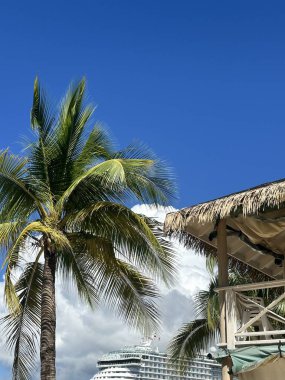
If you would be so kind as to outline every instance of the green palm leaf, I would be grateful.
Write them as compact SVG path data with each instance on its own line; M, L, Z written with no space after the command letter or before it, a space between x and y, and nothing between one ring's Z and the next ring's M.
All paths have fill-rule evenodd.
M129 262L154 276L156 280L161 279L166 283L170 284L175 274L176 255L169 242L164 239L163 232L160 225L156 222L148 218L139 215L133 212L125 206L107 202L99 202L91 207L84 209L77 213L71 214L65 220L66 226L66 230L81 233L87 232L94 237L103 238L111 242L116 252L126 258Z
M36 261L35 262L26 264L23 273L15 285L15 289L19 297L21 308L18 314L11 314L2 319L2 324L3 323L8 337L7 342L8 349L14 348L13 379L16 380L26 380L30 379L30 375L35 368L38 337L40 326L41 302L42 274L43 276L43 265Z
M201 351L208 347L212 343L214 342L217 337L218 331L217 329L211 329L208 324L206 319L198 319L183 325L180 329L177 334L172 340L168 348L171 356L172 360L182 359L186 360L190 360L194 358L201 353ZM186 370L185 361L181 361L182 370Z
M101 267L100 273L102 280L100 284L100 293L102 293L103 301L111 310L113 310L132 327L141 329L144 333L148 332L149 333L158 327L158 318L159 318L156 306L152 298L158 297L158 292L154 283L148 278L142 274L129 264L117 258L112 267L109 260L106 266Z
M208 349L210 344L215 343L219 335L220 316L219 297L218 293L214 289L218 287L218 278L212 276L207 290L200 290L194 298L194 310L197 318L182 326L170 342L168 347L172 360L182 359L185 360L181 362L183 372L186 368L185 363L195 357L203 350ZM236 265L233 260L231 263L231 270L229 274L229 285L232 286L252 282L254 278L251 275L249 266L241 273L239 271L239 264ZM252 295L256 296L255 291ZM267 302L270 303L269 299Z
M91 308L92 308L99 303L98 289L96 285L96 281L95 277L96 273L94 270L94 263L91 257L87 256L83 248L84 247L82 239L80 236L75 235L70 237L70 241L72 245L72 249L67 251L65 250L59 252L57 259L57 266L60 274L64 280L73 284L77 290L79 297L84 301L88 303Z
M5 274L5 299L10 313L5 320L9 347L14 349L14 380L28 379L33 368L39 324L41 325L41 377L55 379L55 327L56 323L55 296L56 276L61 276L63 280L74 284L80 298L92 307L103 302L132 326L145 330L151 330L158 325L158 315L154 300L158 295L154 281L164 281L167 285L171 284L175 274L176 257L169 242L165 240L161 225L152 219L134 213L126 205L135 199L143 202L168 204L174 193L174 189L169 171L150 151L141 145L132 145L118 152L114 151L114 144L106 132L97 124L89 131L94 107L85 103L85 79L70 87L57 112L50 105L36 78L34 85L34 94L31 115L32 138L25 151L26 157L15 156L6 151L0 152L0 248L5 254L4 264ZM45 263L43 267L35 257L39 250L43 250ZM22 274L18 282L15 276L20 270ZM27 256L30 264L22 264Z
M19 221L12 221L14 222L9 221L11 222L6 222L0 223L0 247L5 250L7 251L14 243L17 240L18 236L23 229L27 222Z
M47 99L45 94L40 87L39 82L37 77L34 82L34 86L33 103L31 113L31 125L34 130L38 131L41 138L44 142L49 134L53 126L54 120L54 116L50 109L50 105Z
M92 131L90 133L83 147L81 152L76 160L75 165L75 173L81 174L91 165L98 160L107 159L107 160L111 158L113 154L113 144L111 140L107 134L102 128L99 124L96 124Z
M2 196L0 201L2 218L12 218L16 217L26 218L37 209L44 215L44 210L39 200L30 188L30 185L27 180L26 174L27 174L26 170L27 159L10 154L6 151L2 151L0 154L0 191ZM6 211L4 215L3 209Z

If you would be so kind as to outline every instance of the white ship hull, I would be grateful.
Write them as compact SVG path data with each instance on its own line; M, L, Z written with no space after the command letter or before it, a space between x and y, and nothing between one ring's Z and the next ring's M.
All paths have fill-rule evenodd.
M158 350L153 350L149 345L143 345L139 346L134 346L126 347L120 350L111 352L103 356L98 362L98 367L99 371L91 380L221 380L221 369L219 364L212 360L206 358L206 356L201 355L194 360L188 363L186 372L182 375L179 369L178 363L174 364L170 362L166 354L158 352Z

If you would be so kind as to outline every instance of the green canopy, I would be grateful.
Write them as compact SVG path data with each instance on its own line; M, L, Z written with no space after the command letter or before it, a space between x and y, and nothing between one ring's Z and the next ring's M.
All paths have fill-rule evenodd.
M261 380L266 379L271 379L278 380L284 379L285 369L285 345L278 344L280 345L247 346L247 347L230 350L219 349L216 355L216 361L221 362L223 358L230 356L233 364L232 369L232 373L240 379L247 380L253 380L257 379Z

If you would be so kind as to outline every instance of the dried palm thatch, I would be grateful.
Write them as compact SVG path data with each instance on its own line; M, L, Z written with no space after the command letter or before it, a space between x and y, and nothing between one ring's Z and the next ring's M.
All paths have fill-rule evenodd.
M259 273L275 279L283 277L283 270L275 264L275 257L285 259L285 179L269 183L207 202L171 213L166 216L164 227L166 234L179 239L184 245L193 249L197 252L209 256L216 256L217 244L215 237L214 238L218 220L226 219L228 238L228 254L230 258L230 267L241 267L245 272L250 267Z
M169 213L166 218L165 223L165 233L184 231L189 221L195 219L199 223L214 222L220 219L241 214L247 216L260 213L265 211L268 209L277 209L284 205L285 199L285 178L277 181L263 184L259 186L235 193L210 201L187 208L182 209L177 212Z

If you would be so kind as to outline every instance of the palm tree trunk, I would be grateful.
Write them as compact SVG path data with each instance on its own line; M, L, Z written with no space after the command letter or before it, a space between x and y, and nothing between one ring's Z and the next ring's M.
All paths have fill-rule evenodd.
M42 299L41 304L41 331L40 348L41 370L41 380L55 380L56 378L55 360L56 352L55 345L56 323L55 287L56 255L47 248L46 247L44 253L45 259L43 277Z

